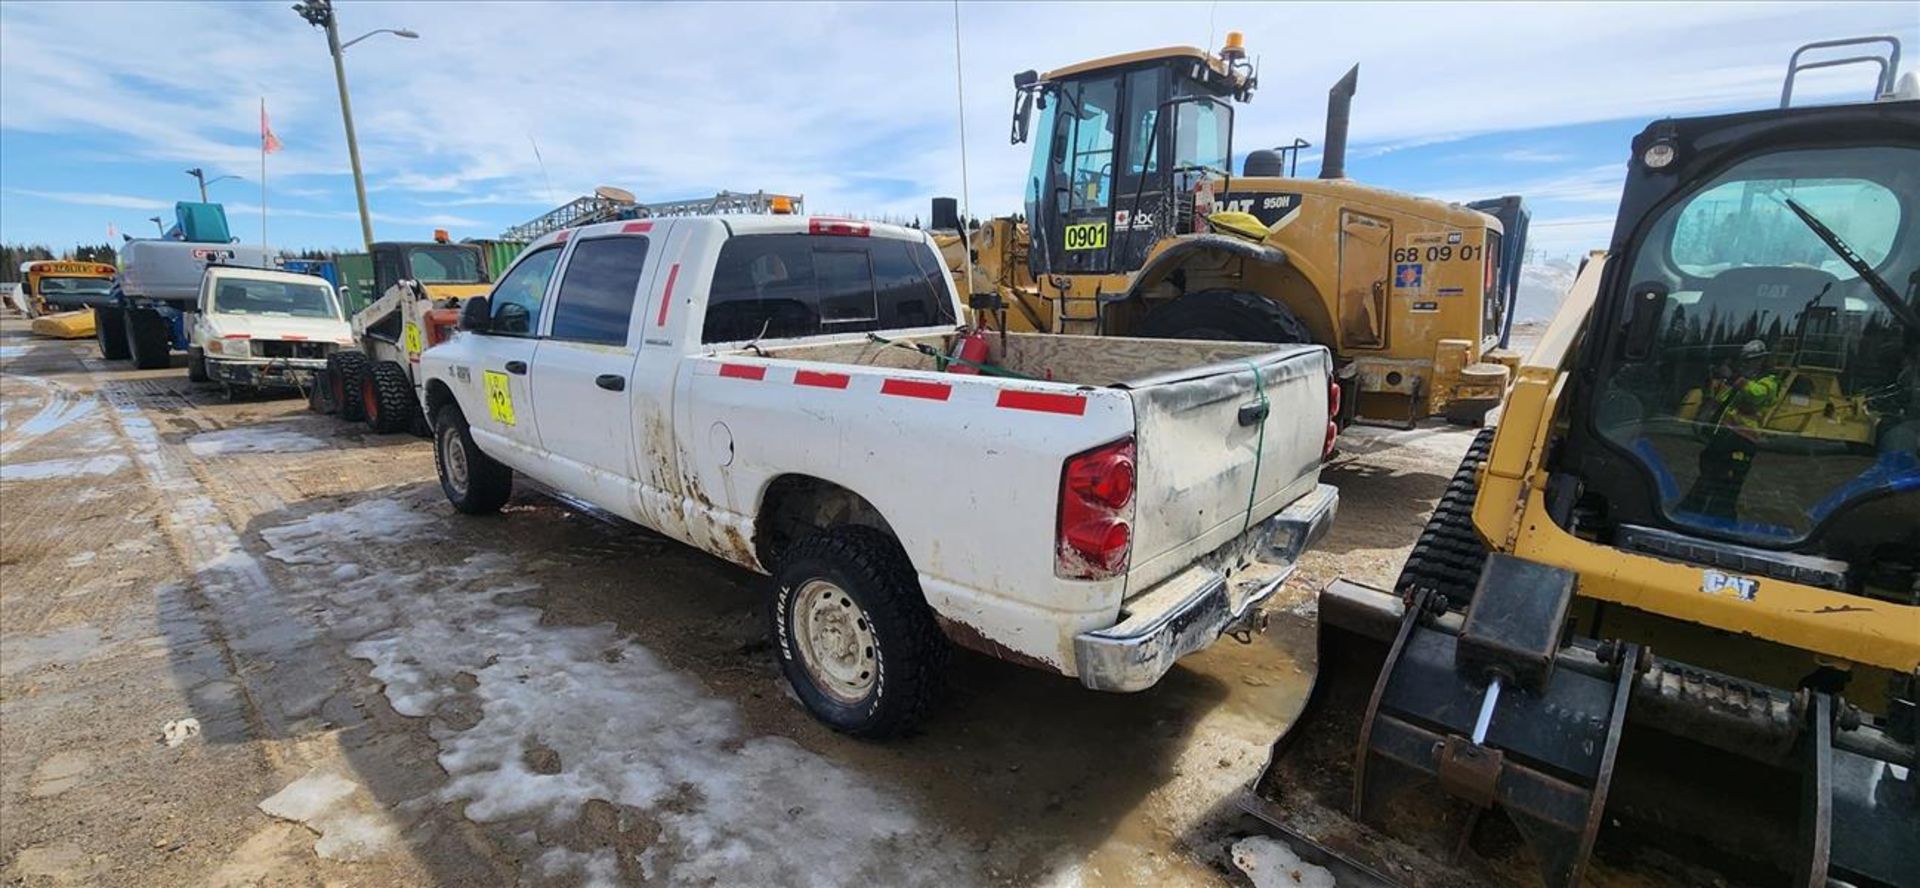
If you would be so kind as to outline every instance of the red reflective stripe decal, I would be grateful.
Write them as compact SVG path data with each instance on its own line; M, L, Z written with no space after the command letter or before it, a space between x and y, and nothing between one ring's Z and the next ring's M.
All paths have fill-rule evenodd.
M904 379L887 379L882 382L881 394L896 395L942 401L946 401L951 393L952 386L948 384Z
M250 339L250 334L227 334L220 337L223 339Z
M763 380L767 371L765 366L724 364L720 368L719 375L723 377L752 380Z
M564 243L570 236L573 230L569 229L564 229L559 231L556 237L555 243Z
M656 320L656 327L663 327L668 317L670 303L679 267L677 263L670 267L669 274L665 285Z
M281 339L289 341L305 341L309 338L302 335L283 335Z
M1084 415L1087 399L1080 395L1014 390L1003 390L999 393L996 406L1003 408L1053 413L1077 416Z
M649 221L636 221L624 224L621 229L621 233L646 233L652 230L653 224Z
M794 383L799 385L838 389L846 389L850 383L850 376L846 374L822 372L806 370L798 370L795 375Z

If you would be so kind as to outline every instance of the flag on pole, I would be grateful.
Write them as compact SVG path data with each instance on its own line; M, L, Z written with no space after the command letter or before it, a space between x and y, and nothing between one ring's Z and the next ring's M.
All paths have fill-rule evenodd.
M107 235L110 243L111 242L118 239L118 232L114 223L109 222L107 228Z
M273 153L281 150L282 146L280 141L271 129L265 103L263 98L261 102L260 131L263 153Z

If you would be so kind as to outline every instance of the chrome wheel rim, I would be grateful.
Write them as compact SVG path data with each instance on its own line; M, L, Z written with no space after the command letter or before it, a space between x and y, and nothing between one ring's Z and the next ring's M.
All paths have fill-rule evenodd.
M879 671L876 642L871 622L853 598L835 584L821 578L805 583L795 595L794 633L800 650L802 663L816 687L840 703L855 704L867 698L877 683Z
M457 493L464 496L468 485L468 460L462 444L459 440L458 429L450 425L441 434L442 463L449 486Z

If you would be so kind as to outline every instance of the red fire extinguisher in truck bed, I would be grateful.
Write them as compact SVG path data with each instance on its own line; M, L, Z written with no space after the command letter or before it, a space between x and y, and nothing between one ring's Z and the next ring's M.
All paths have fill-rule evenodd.
M979 366L985 364L989 357L989 343L982 329L976 326L957 338L946 372L968 375L977 375L981 372Z

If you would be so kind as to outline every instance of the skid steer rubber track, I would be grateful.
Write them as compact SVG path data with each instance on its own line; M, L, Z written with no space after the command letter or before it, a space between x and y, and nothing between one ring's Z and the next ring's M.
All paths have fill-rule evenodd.
M1489 455L1495 430L1490 428L1478 432L1412 550L1394 589L1403 594L1417 588L1424 588L1447 595L1450 610L1463 610L1469 602L1487 556L1487 549L1474 526L1472 515L1477 489L1477 478Z

